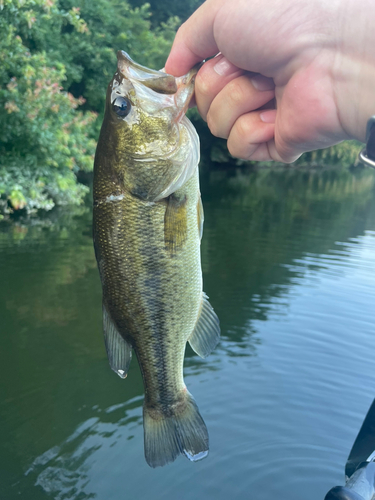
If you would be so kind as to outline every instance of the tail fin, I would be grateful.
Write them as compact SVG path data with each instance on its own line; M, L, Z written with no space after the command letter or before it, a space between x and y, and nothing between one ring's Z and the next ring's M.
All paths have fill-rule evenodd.
M172 407L166 412L150 407L145 404L143 412L144 418L144 434L145 456L147 463L152 467L163 466L175 460L179 454L183 454L192 461L197 461L206 457L208 453L208 434L206 426L200 414L194 399L190 393L186 391L183 400Z

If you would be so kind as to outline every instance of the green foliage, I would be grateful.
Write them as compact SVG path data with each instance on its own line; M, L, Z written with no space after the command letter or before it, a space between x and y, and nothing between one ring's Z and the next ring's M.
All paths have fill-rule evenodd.
M296 162L295 164L301 166L313 166L325 164L338 165L349 167L356 163L359 151L363 145L357 141L345 141L329 148L314 151L303 154Z
M34 211L64 204L80 204L89 189L77 183L76 173L80 171L91 172L96 140L102 120L106 88L116 68L116 50L125 49L135 61L153 68L159 68L164 65L178 25L183 21L201 4L203 0L167 0L163 2L151 0L151 6L140 0L36 0L0 0L0 125L2 133L0 140L0 213L22 210ZM231 158L227 150L225 141L213 137L195 110L190 110L190 116L200 135L203 163L211 169L218 163L241 165L245 162ZM343 143L331 149L304 154L295 165L318 165L324 163L351 165L355 160L358 145L351 143Z
M135 60L152 67L163 67L179 20L171 19L160 28L150 30L148 5L132 10L126 2L111 0L98 0L94 2L83 0L0 0L0 123L2 134L0 141L0 211L50 209L56 204L81 203L87 188L77 184L75 174L79 170L92 171L95 142L101 121L97 116L104 108L105 91L116 67L116 50L126 49Z
M149 0L150 8L152 14L151 21L153 26L157 26L162 23L167 21L171 16L177 16L183 22L202 4L204 0ZM144 4L144 0L128 0L133 7L139 7Z
M51 209L55 204L80 203L88 188L77 186L74 171L91 168L96 141L88 137L87 128L96 118L96 114L91 112L84 115L76 109L83 101L62 90L62 86L65 79L65 66L59 62L53 67L44 51L31 53L19 33L32 29L35 24L47 22L51 17L51 1L24 1L4 0L0 20L0 124L2 132L0 143L0 191L2 211L26 209L30 211L40 208Z
M83 96L86 101L83 109L89 109L101 113L104 107L105 91L117 65L116 52L121 49L127 51L133 59L142 64L155 68L162 68L172 43L177 24L177 20L172 19L161 28L150 30L149 13L147 5L132 10L125 1L107 0L97 0L93 2L86 0L61 0L59 4L62 12L68 13L69 17L60 16L60 23L54 27L54 32L43 33L43 38L39 32L29 34L28 44L40 51L46 51L51 61L57 60L62 62L66 69L66 80L65 87L77 97ZM79 24L78 28L71 23L77 23L84 20L84 24Z

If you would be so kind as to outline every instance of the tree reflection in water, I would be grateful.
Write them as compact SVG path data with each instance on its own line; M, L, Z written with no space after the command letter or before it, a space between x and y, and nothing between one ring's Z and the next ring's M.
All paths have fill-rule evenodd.
M68 210L55 212L43 218L0 223L0 281L6 285L0 288L0 313L2 333L2 347L0 351L0 378L3 382L0 403L0 452L4 456L2 496L8 500L19 498L42 500L46 498L79 500L94 498L98 491L107 491L100 482L121 480L125 462L127 477L153 473L146 471L143 454L142 406L143 390L141 375L134 357L126 381L115 376L108 366L101 331L101 292L92 245L90 208L86 207L75 213ZM220 318L222 329L222 342L207 360L200 360L188 347L185 364L187 386L195 396L203 414L214 415L213 426L218 422L225 388L212 385L229 364L238 365L247 357L252 366L263 339L258 331L260 322L268 321L274 311L287 315L292 296L298 286L303 290L305 276L313 276L325 267L339 276L346 271L341 264L356 246L362 248L365 231L375 229L374 173L364 170L353 172L337 169L310 171L217 171L202 175L202 195L205 212L205 223L202 251L204 288ZM177 462L171 470L197 471ZM199 470L218 465L209 458ZM160 477L168 478L172 472L165 471ZM212 476L221 475L213 469ZM208 378L210 383L201 388Z
M112 448L111 453L116 453L115 447L119 448L122 453L126 453L128 448L127 443L134 437L134 433L139 434L139 428L142 424L142 418L137 410L142 404L143 398L139 397L127 402L110 407L103 411L96 409L98 416L90 418L78 426L74 432L61 444L50 449L35 459L25 475L33 479L34 484L42 488L56 500L65 500L69 499L84 500L96 498L96 494L90 491L90 481L89 472L94 461L100 460L102 449Z

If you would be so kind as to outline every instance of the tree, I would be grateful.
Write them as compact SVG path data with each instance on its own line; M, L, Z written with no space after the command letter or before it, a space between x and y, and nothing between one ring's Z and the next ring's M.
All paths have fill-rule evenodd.
M110 0L99 0L92 2L81 0L0 0L0 123L2 134L0 141L0 207L4 211L24 209L31 211L41 208L50 209L56 204L81 203L88 188L77 183L75 174L80 170L92 170L96 138L101 122L96 116L103 110L106 88L116 68L116 50L125 49L137 60L150 66L159 67L163 65L174 35L177 20L172 20L161 28L150 30L148 6L131 9L127 3Z

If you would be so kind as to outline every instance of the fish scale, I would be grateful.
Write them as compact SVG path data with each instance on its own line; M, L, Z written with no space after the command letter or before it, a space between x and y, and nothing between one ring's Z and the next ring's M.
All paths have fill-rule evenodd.
M192 94L196 70L186 77L176 80L177 94L184 91L188 99L184 102L173 96L155 93L155 88L162 92L166 75L139 66L126 55L120 52L118 70L108 88L105 114L97 149L94 170L94 244L103 290L103 325L106 348L111 368L122 377L126 377L133 349L138 359L145 387L144 417L145 457L150 466L155 467L171 462L181 453L195 462L208 454L208 432L194 400L186 388L183 378L183 361L187 340L199 355L205 357L217 344L220 332L218 319L202 290L202 276L200 260L200 246L203 218L197 165L199 157L197 134L175 101L181 102L185 109ZM146 85L148 71L153 76ZM171 88L170 74L167 89Z

